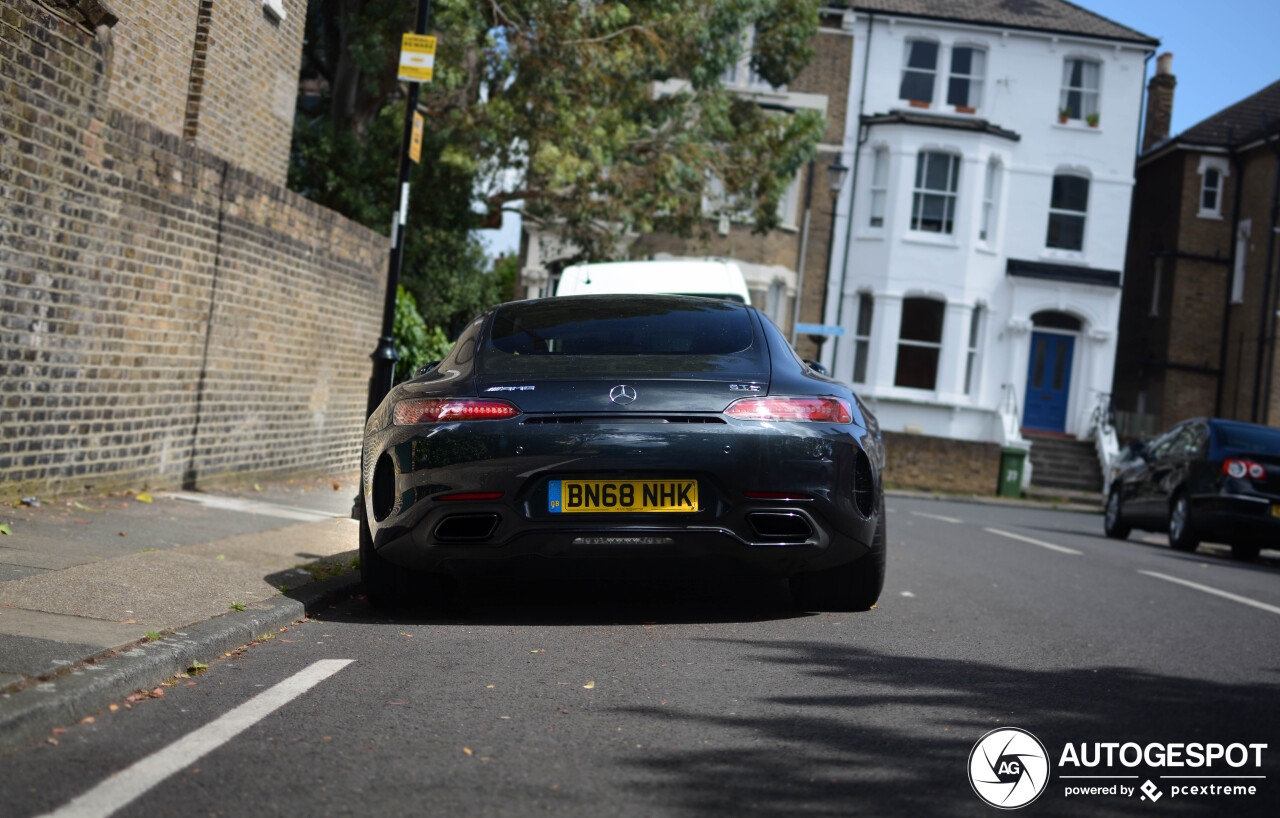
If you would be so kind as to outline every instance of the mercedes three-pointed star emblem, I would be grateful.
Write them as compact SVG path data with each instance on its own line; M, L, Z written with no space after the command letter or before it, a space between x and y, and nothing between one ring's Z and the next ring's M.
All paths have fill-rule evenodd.
M638 397L636 390L632 387L628 385L623 384L614 387L610 390L609 395L611 402L620 405L627 405L633 403Z

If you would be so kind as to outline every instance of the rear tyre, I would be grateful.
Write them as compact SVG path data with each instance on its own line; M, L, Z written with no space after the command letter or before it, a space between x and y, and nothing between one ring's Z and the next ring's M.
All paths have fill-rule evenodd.
M1250 562L1257 560L1261 551L1260 545L1255 543L1251 544L1247 543L1236 543L1231 546L1232 559L1237 561Z
M883 589L886 563L886 524L883 497L877 507L878 520L870 551L855 561L826 569L797 575L789 580L793 600L797 607L808 610L839 611L866 611L875 605Z
M365 505L362 497L359 503L359 555L361 579L367 600L375 609L390 609L398 603L397 584L397 568L378 555L373 546L371 534L367 523Z
M1107 537L1122 540L1127 539L1131 531L1131 526L1124 522L1122 501L1119 489L1113 489L1108 497L1104 518L1104 531Z
M450 597L452 588L446 576L433 573L420 573L394 564L379 555L374 547L365 516L364 504L361 500L359 518L360 525L359 554L362 585L367 599L374 608L381 610L411 608L428 608L442 606Z
M1170 505L1168 534L1171 547L1176 551L1187 552L1194 552L1199 544L1199 539L1194 530L1190 514L1189 500L1185 491L1178 491Z

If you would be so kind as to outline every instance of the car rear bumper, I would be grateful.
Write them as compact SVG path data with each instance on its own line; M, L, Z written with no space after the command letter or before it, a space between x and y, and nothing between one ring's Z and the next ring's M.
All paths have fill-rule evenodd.
M456 573L538 557L559 561L725 559L780 577L847 562L867 553L875 530L881 478L863 448L861 427L808 424L765 424L718 420L673 430L667 424L530 424L514 419L432 427L390 427L367 441L363 483L372 542L382 557L405 568ZM700 509L689 513L551 513L547 483L554 479L663 479L696 479ZM806 499L750 499L744 492L776 492ZM499 492L498 498L472 497ZM466 499L443 499L461 493Z
M1193 498L1192 509L1192 521L1199 536L1205 540L1235 543L1274 543L1280 541L1280 517L1272 510L1280 505L1280 498L1222 494L1218 495L1204 495Z

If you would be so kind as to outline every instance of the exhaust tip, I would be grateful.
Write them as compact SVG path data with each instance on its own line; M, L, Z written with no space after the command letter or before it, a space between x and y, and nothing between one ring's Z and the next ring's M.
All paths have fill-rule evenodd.
M499 524L499 515L495 513L475 513L471 514L458 514L445 517L435 528L433 538L440 542L473 542L486 540L492 536Z
M759 540L773 542L805 542L814 534L811 523L801 514L787 512L756 512L747 515L747 521Z

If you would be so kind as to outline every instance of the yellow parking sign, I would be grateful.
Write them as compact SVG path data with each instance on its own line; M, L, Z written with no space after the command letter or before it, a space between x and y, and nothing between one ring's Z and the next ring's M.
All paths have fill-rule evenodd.
M398 79L413 82L429 82L433 80L434 60L437 37L413 34L403 34L399 64Z

